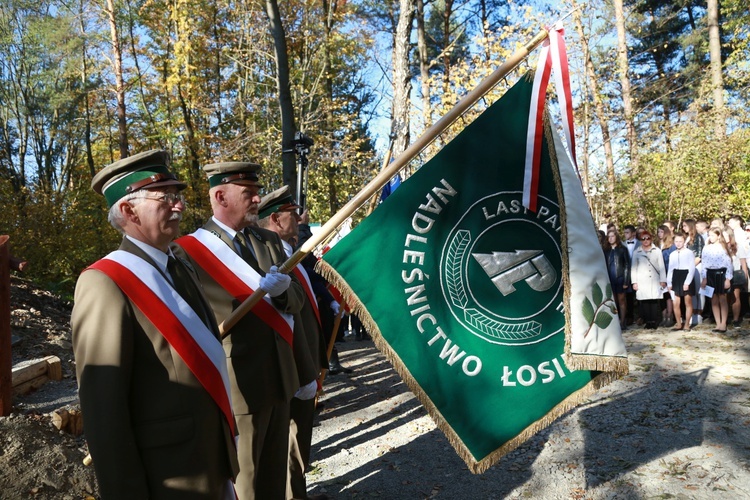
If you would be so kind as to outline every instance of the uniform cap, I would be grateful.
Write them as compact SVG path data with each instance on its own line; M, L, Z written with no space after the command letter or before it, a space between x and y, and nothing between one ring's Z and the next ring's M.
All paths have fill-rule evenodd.
M150 150L122 159L107 166L97 173L92 180L91 186L96 193L104 195L109 207L113 205L123 197L139 190L170 186L175 186L180 190L185 189L188 185L178 180L176 176L169 171L170 158L168 152L161 150Z
M208 177L210 188L229 183L262 187L258 182L258 174L262 168L259 164L248 162L224 162L205 165L203 169Z
M289 186L284 186L262 197L261 201L258 208L260 219L267 217L273 213L281 211L287 211L294 210L301 207L298 205L292 196Z

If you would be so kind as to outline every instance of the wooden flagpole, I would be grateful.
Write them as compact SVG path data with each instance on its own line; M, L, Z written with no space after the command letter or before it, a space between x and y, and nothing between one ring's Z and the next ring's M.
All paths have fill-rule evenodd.
M400 155L377 175L344 206L327 221L317 233L312 235L290 258L279 267L278 271L287 274L308 254L314 250L324 239L365 203L395 175L445 130L523 61L532 51L548 37L548 30L542 29L525 45L512 54L505 62L460 100L457 104L426 131ZM228 316L219 327L222 337L256 304L262 299L266 292L259 288Z

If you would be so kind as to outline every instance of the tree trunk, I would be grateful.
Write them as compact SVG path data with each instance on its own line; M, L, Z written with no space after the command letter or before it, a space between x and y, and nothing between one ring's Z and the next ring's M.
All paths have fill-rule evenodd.
M592 95L594 103L594 110L600 125L604 149L605 162L607 175L608 211L611 217L614 217L616 223L615 190L615 185L616 181L615 174L610 132L604 105L599 92L597 77L588 47L588 39L585 34L579 10L573 10L573 17L576 29L581 40L581 45L583 49L583 57L589 84L589 89Z
M582 118L581 122L583 131L582 136L583 141L582 148L583 153L579 159L579 169L581 176L583 191L593 210L592 201L590 198L591 189L590 188L589 163L590 121L591 123L590 103L588 99L582 99ZM579 74L581 88L586 88L586 79L585 75Z
M429 66L425 27L425 14L424 10L425 4L425 0L416 0L416 16L418 48L422 99L422 106L423 126L426 131L432 124L431 114L432 116L430 97Z
M281 116L282 140L282 177L284 185L288 185L293 193L298 193L295 157L293 143L296 129L290 83L288 56L285 32L281 20L277 0L266 0L266 12L274 42L278 91L279 95L279 104Z
M107 0L106 5L105 12L109 20L113 55L113 68L116 81L117 117L119 135L118 140L121 159L129 156L126 117L125 92L125 87L122 68L122 54L115 15L113 0Z
M640 183L640 176L638 170L638 143L632 103L632 95L629 77L629 63L623 0L613 0L615 11L617 34L618 38L617 47L617 61L626 130L630 163L630 170L635 180L633 189L636 200L643 200L643 189ZM637 202L637 216L638 220L646 219L642 204Z
M723 82L721 52L719 25L719 9L718 0L707 0L707 15L709 34L710 68L715 117L715 135L717 139L723 139L726 133L724 101L723 100Z
M93 179L96 173L92 150L91 133L91 114L88 87L88 70L87 41L85 37L85 27L83 19L84 5L82 0L79 4L79 18L81 35L83 42L81 46L82 56L82 71L81 75L82 85L82 90L84 94L85 130L84 137L86 152L86 159L90 174Z
M188 165L188 177L187 181L188 185L195 189L197 185L197 177L201 174L200 147L196 138L195 127L192 111L181 85L177 84L177 95L184 122L186 134L187 161ZM204 197L198 196L192 201L195 211L192 213L196 215L201 213L204 203ZM188 220L189 227L197 227L201 224L201 220Z
M410 143L410 130L409 123L410 111L411 77L409 69L409 60L410 38L414 14L414 0L399 0L399 15L393 47L393 96L391 134L394 138L393 156L396 157L402 153Z
M136 46L135 23L132 14L132 6L130 0L127 1L128 19L128 34L130 49L132 56L133 65L135 69L142 109L146 114L148 118L148 125L161 149L165 149L164 142L164 135L155 133L158 127L155 120L144 89L144 83L148 80L140 68L139 57L139 53Z
M617 50L617 60L625 120L630 158L631 162L635 162L637 153L637 139L634 121L632 102L631 90L629 78L629 65L623 4L623 0L613 0L615 9L617 33L618 37Z
M451 44L450 36L451 32L450 20L453 12L453 0L444 0L443 23L443 41L444 43L442 61L443 59L443 80L444 92L447 92L449 88L451 64L451 50L446 50Z
M326 97L328 104L325 108L325 126L326 130L334 130L332 111L333 111L333 82L331 74L332 63L331 58L331 46L332 42L331 37L336 6L336 0L323 0L323 6L325 35L324 46L325 81ZM338 197L337 183L336 181L339 174L339 170L338 165L334 162L329 162L327 167L328 197L330 216L334 215L340 207Z

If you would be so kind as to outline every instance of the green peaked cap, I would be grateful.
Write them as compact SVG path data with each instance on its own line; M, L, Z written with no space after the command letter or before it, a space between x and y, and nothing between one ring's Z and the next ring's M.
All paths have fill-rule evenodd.
M258 181L258 174L261 169L261 165L250 162L222 162L205 165L203 168L208 177L209 184L211 188L224 184L235 183L233 184L249 185L263 187Z
M92 188L96 193L104 195L109 207L113 206L118 200L127 195L142 189L150 189L159 187L176 186L180 191L188 186L179 180L175 175L169 171L170 158L168 152L161 150L150 150L122 159L107 166L94 176L91 184Z
M275 212L295 209L300 208L292 196L289 186L284 186L264 196L263 197L259 206L259 218L264 218Z

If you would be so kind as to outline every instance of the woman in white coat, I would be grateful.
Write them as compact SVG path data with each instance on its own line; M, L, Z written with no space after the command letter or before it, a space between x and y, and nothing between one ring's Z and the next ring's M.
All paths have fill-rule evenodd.
M647 230L640 235L641 246L634 251L631 264L631 275L632 287L636 294L636 298L639 302L640 315L644 322L645 328L654 329L658 326L661 316L660 300L666 287L667 275L661 250L653 245L653 237Z

